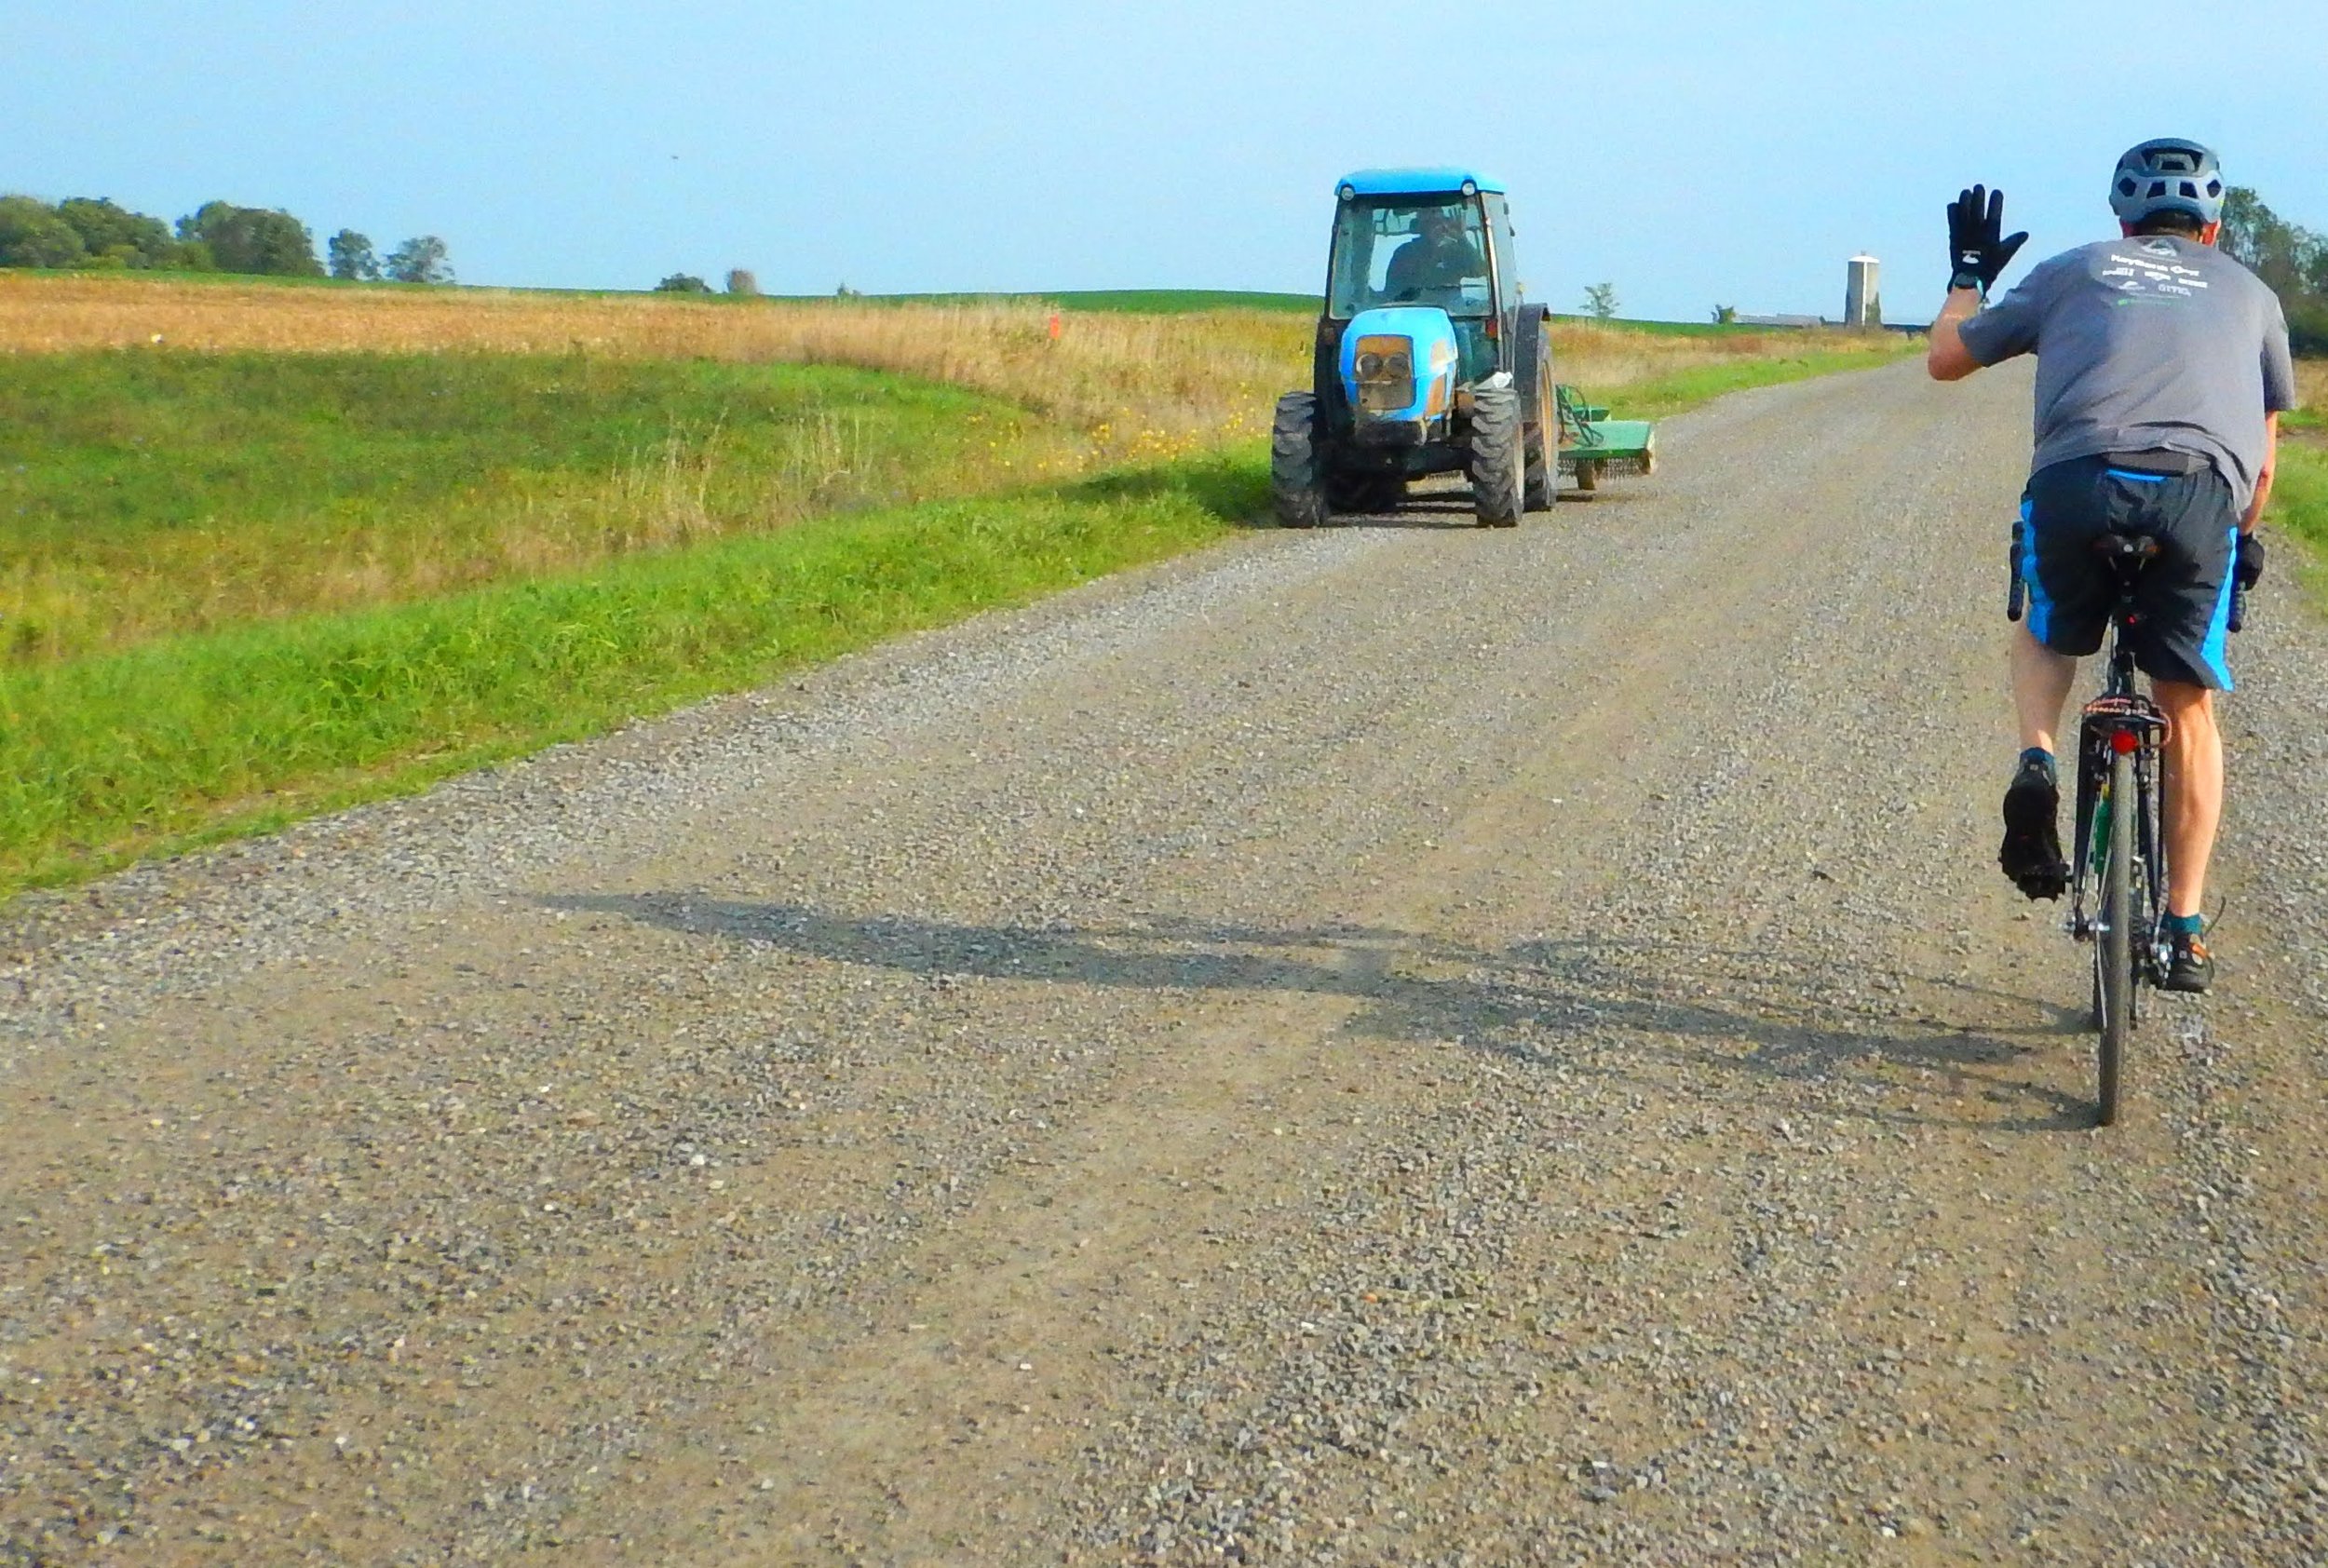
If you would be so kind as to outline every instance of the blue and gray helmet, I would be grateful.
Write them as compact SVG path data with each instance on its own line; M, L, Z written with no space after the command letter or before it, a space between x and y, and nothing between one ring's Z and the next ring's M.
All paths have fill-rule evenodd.
M2163 138L2147 141L2125 152L2114 171L2110 200L2113 210L2123 223L2132 225L2165 210L2188 213L2208 226L2221 220L2225 189L2215 152L2201 143L2185 139Z

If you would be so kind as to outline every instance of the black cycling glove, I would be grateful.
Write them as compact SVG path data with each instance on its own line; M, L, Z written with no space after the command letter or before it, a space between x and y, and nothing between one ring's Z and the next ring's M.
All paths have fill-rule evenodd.
M1950 235L1951 290L1976 288L1985 295L2028 237L2026 231L2002 237L2003 194L1977 185L1966 190L1947 208Z
M2264 539L2255 532L2243 532L2238 536L2233 567L2233 574L2236 585L2242 592L2252 590L2264 574L2267 556Z

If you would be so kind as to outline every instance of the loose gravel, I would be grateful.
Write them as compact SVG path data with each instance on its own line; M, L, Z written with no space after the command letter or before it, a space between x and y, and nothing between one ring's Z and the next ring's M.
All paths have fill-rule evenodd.
M2128 1119L2093 1130L2082 953L1995 875L1992 817L2011 746L2001 682L2001 532L2025 453L2025 375L1936 388L1907 367L1737 396L1667 426L1660 474L1498 532L1471 530L1458 492L1387 519L1231 547L384 805L10 909L0 930L0 1562L2316 1562L2327 1556L2317 1063L2328 989L2328 631L2278 593L2239 643L2218 994L2159 1003L2137 1039Z

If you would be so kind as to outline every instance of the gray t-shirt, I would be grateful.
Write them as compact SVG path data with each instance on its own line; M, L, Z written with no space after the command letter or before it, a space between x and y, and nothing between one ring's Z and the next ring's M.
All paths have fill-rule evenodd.
M2265 415L2295 407L2296 393L2284 316L2278 299L2254 274L2220 250L2180 237L2158 236L2095 243L2048 259L1996 304L1961 324L1961 341L1974 358L1988 366L2033 350L2038 357L2033 469L2083 455L2167 450L2209 458L2232 484L2241 512L2250 505L2265 458Z

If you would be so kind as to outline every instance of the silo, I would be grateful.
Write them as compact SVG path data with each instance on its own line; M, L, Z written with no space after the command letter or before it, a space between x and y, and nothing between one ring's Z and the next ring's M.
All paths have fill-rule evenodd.
M1854 327L1881 327L1881 311L1878 278L1879 265L1877 258L1861 253L1849 259L1844 322Z

